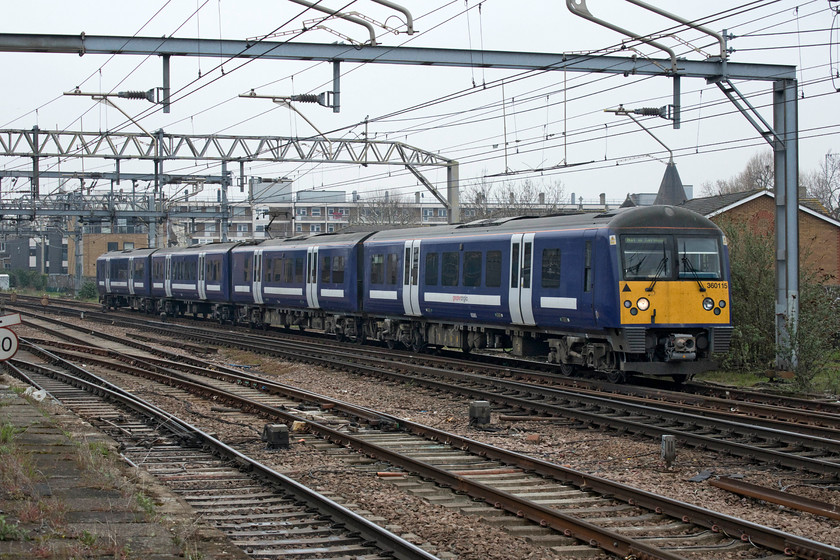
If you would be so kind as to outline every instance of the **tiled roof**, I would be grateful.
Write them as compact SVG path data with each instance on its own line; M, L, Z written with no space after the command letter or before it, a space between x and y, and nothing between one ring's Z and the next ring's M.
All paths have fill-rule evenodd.
M708 216L722 209L752 197L764 191L759 190L746 191L693 199L685 201L681 206L696 212L704 216Z

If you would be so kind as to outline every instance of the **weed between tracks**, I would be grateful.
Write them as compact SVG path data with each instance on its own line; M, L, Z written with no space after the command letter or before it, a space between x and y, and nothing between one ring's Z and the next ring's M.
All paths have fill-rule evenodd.
M37 467L38 453L18 444L19 436L28 429L15 426L8 415L4 418L0 411L0 541L18 541L23 543L31 558L76 558L103 557L125 560L141 557L133 552L126 537L122 536L120 523L99 522L96 529L80 529L67 522L67 503L51 495L50 481ZM173 546L188 560L203 560L194 520L177 522L158 512L158 504L146 490L139 477L128 476L120 454L103 442L79 440L77 435L60 427L61 432L73 450L61 458L75 462L82 474L83 487L105 492L117 491L119 498L113 501L103 499L99 511L106 512L134 511L139 520L160 524L160 532L171 533ZM55 423L54 416L61 411L48 402L33 403L47 420L46 425ZM24 390L14 386L13 391L20 395Z

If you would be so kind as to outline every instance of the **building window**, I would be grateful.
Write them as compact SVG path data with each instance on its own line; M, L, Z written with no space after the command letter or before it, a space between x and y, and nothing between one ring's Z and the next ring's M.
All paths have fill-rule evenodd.
M249 232L250 230L249 224L237 224L236 231L239 232Z
M310 232L321 232L321 224L312 224L310 227Z
M322 209L320 208L312 208L311 211L311 216L316 217L320 217L322 213Z
M110 251L115 251L119 250L119 243L117 242L108 242L107 245L107 249L110 253Z
M297 208L296 211L296 215L301 216L307 216L308 214L308 209L306 208Z
M447 211L444 207L443 209L438 209L437 213L438 217L446 217L447 215Z
M296 224L295 228L295 232L300 233L302 233L302 225L298 224Z
M332 233L335 232L335 226L333 225L328 225L327 230L328 233Z
M432 209L423 209L423 217L426 218L433 217L434 213L434 210Z
M123 245L123 249L126 250L134 250L135 248L135 244L134 242L126 241Z

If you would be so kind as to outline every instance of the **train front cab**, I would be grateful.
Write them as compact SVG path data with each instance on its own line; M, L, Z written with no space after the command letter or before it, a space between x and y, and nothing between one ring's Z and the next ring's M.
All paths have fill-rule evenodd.
M691 228L650 227L616 231L610 234L610 243L617 251L619 278L615 286L620 314L620 335L615 343L626 357L621 370L653 375L670 375L677 379L686 379L713 366L712 355L728 351L732 331L731 327L728 252L725 236L709 221L702 218Z

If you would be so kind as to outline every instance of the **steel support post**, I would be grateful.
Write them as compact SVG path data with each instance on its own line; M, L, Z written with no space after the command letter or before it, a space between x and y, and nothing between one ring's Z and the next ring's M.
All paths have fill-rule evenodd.
M447 200L449 204L449 216L448 223L452 224L459 223L461 219L459 187L459 165L457 161L451 161L447 166Z
M775 198L776 206L776 296L775 310L776 320L777 367L781 369L796 368L798 364L796 345L799 311L799 237L798 214L799 201L798 184L798 114L797 83L796 79L775 80L773 91L774 129L781 140L774 143Z
M221 174L222 178L221 191L221 231L220 240L224 243L228 241L229 214L228 195L228 190L229 180L227 168L227 160L223 160L221 163Z

